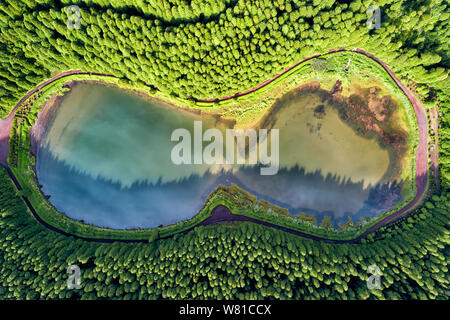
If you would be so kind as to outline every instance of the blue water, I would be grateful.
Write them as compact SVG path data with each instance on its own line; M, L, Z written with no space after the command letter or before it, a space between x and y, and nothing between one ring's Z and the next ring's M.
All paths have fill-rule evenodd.
M286 208L294 215L302 212L315 215L319 222L326 215L331 215L333 224L345 223L350 215L354 221L363 216L372 216L392 207L395 202L400 200L400 186L396 184L388 185L373 183L320 169L312 170L303 168L300 155L308 150L294 150L289 139L280 127L280 162L283 155L289 154L290 163L282 166L276 176L261 176L258 166L213 167L206 165L175 165L170 160L170 153L176 142L170 141L171 133L178 128L185 128L193 132L193 120L203 120L203 129L216 127L222 130L230 126L211 117L204 117L180 111L156 101L150 101L118 89L96 84L78 83L64 98L39 138L36 169L38 180L44 194L50 195L49 201L60 211L72 218L94 225L116 229L150 228L174 223L191 218L201 209L207 196L219 185L236 184L261 199ZM379 200L393 195L396 200L392 202ZM377 170L368 168L366 174L373 176ZM299 161L295 163L295 151L299 154Z

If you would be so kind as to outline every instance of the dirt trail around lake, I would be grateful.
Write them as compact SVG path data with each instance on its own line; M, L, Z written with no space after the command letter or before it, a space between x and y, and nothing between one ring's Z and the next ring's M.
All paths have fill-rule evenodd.
M36 87L28 92L24 97L22 97L7 117L0 119L0 165L7 167L7 159L9 155L9 141L10 133L12 126L13 119L18 108L30 97L48 85L49 85L58 80L68 76L79 74L88 74L104 76L115 77L110 75L102 73L84 72L80 70L71 70L62 73L40 84Z
M281 227L258 220L232 214L227 208L223 206L212 212L211 217L201 223L202 225L211 224L226 220L249 221L288 232L307 238L311 239L337 243L354 243L365 237L387 223L392 221L403 215L416 206L420 201L425 193L427 188L428 168L428 138L427 115L411 92L406 87L395 75L384 62L372 55L360 49L353 49L352 51L364 55L382 66L412 104L418 124L419 138L419 142L416 152L416 181L417 193L414 199L407 205L398 211L381 220L357 238L349 241L336 241L318 237ZM7 118L0 119L0 164L8 168L7 161L9 153L9 137L13 118L16 111L28 98L46 86L60 79L71 75L80 74L88 74L114 77L116 76L101 73L85 72L78 70L71 70L60 74L44 82L28 92L16 105ZM323 55L316 55L302 60L254 88L248 90L234 95L216 99L198 99L195 101L204 102L208 102L223 101L250 94L264 87L302 63L319 57ZM351 51L344 48L340 48L336 50L330 50L327 54L346 51ZM35 211L31 206L30 202L25 199L28 206L36 217ZM101 241L103 239L94 239L82 238L86 240ZM111 241L109 238L104 241ZM135 242L126 240L126 242Z

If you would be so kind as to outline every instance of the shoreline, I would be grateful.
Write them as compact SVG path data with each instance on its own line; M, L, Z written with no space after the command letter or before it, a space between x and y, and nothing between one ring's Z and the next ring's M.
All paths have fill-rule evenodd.
M72 80L65 84L70 90L74 87L80 84L86 84L93 83L124 91L127 94L136 95L142 99L149 103L156 103L166 108L174 110L181 113L184 113L201 117L213 117L216 119L216 123L231 124L232 128L236 123L236 119L228 119L222 115L220 111L207 112L207 108L202 109L198 108L194 108L184 107L163 99L163 98L150 95L149 93L143 90L134 88L122 87L114 83L100 80L95 80L83 79L81 80Z
M38 112L38 116L35 122L32 126L30 132L30 151L33 156L37 156L38 146L40 142L42 145L41 139L45 134L47 129L50 122L53 121L57 110L62 102L64 96L56 94L46 101L44 107Z
M345 241L350 242L357 240L378 229L378 228L395 219L412 208L420 201L427 187L427 175L428 171L427 164L427 117L417 100L392 72L385 63L372 55L360 49L355 49L351 51L364 55L379 64L388 74L395 83L406 96L414 108L415 117L418 125L419 137L419 143L416 152L416 178L417 194L411 202L402 208L377 222L359 237L353 240ZM245 95L265 86L302 63L309 60L323 55L316 55L308 58L305 58L271 79L264 82L258 86L243 93L238 93L233 96L220 99L196 100L205 102L216 101L224 101L236 97ZM88 73L80 71L68 71L48 80L29 92L19 102L13 110L10 115L14 113L16 109L20 106L22 102L41 88L57 80L69 75L76 74L83 74L100 75L117 78L112 75L93 73ZM327 54L344 51L349 51L344 48L340 48L336 50L329 50ZM315 236L308 235L304 236L308 238L312 238ZM318 240L326 240L324 237Z
M398 150L388 143L383 138L386 131L382 128L380 132L364 130L358 130L357 126L362 124L356 117L344 118L341 112L343 108L349 108L348 100L352 95L340 95L341 101L335 101L337 96L334 94L340 94L340 92L333 92L333 89L329 90L322 88L319 82L313 81L301 85L285 93L280 97L276 99L274 103L266 112L257 125L257 127L273 127L273 116L287 105L285 101L293 97L298 97L302 95L313 94L321 97L323 103L338 112L339 118L345 125L350 127L357 135L364 139L371 140L375 139L380 148L387 151L389 155L389 165L385 173L378 183L386 183L401 182L401 178L406 170L410 171L410 166L406 167L402 165L405 159L410 155L411 151L407 141L400 146L407 150L400 155ZM407 132L409 141L411 135ZM392 121L390 121L389 125L393 125ZM380 88L377 86L373 86L366 89L374 87Z

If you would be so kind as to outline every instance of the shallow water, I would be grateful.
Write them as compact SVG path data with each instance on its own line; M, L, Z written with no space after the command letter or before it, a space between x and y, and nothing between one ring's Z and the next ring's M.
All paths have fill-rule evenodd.
M280 170L276 176L260 176L259 166L244 166L174 165L170 159L171 150L178 142L171 142L171 133L178 128L187 128L192 134L194 120L202 120L203 129L219 127L223 132L227 125L213 118L181 112L155 101L150 101L121 90L97 84L78 83L65 96L51 119L45 125L38 142L36 172L44 193L51 196L50 201L56 208L70 217L90 224L117 229L148 228L175 223L190 218L198 212L208 195L220 184L228 185L234 183L262 199L289 209L292 214L303 212L315 215L319 221L326 215L332 216L333 223L346 222L350 215L354 221L363 216L372 216L391 207L382 201L386 196L399 193L400 189L397 185L378 185L389 167L389 154L374 141L360 137L340 119L336 110L320 100L319 96L313 93L302 93L281 101L281 107L271 116L271 127L280 129Z

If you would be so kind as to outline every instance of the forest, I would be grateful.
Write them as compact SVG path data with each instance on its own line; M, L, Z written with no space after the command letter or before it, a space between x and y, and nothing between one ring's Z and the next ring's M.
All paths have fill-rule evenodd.
M249 223L235 225L199 227L186 234L148 243L126 243L122 242L106 243L90 242L64 236L49 230L34 220L9 179L5 170L1 168L0 177L0 239L0 297L7 299L223 299L448 299L449 276L448 267L449 244L450 240L448 225L450 212L448 195L434 196L432 200L401 224L391 228L387 228L374 239L368 239L359 244L331 244L305 239L280 231ZM81 290L67 290L67 267L74 264L81 268ZM366 270L373 265L379 266L381 272L380 289L368 289L366 283L370 275Z
M54 74L73 69L111 74L134 86L148 85L173 96L190 99L217 98L254 87L304 58L342 47L363 49L384 61L427 107L438 107L439 113L441 194L432 195L425 205L406 219L381 229L358 244L330 244L304 239L279 231L248 223L217 226L199 227L188 233L150 243L90 242L61 235L46 228L35 221L3 168L0 173L0 299L171 299L241 299L448 299L450 279L448 269L449 248L450 180L450 96L448 76L449 19L450 13L447 2L440 0L382 0L376 2L381 12L381 29L369 29L366 24L370 2L338 0L203 0L112 0L1 0L0 12L0 117L6 116L25 93ZM79 265L82 271L81 290L68 290L66 268L73 264ZM368 266L377 265L381 271L381 290L367 290ZM69 10L75 4L79 10Z

